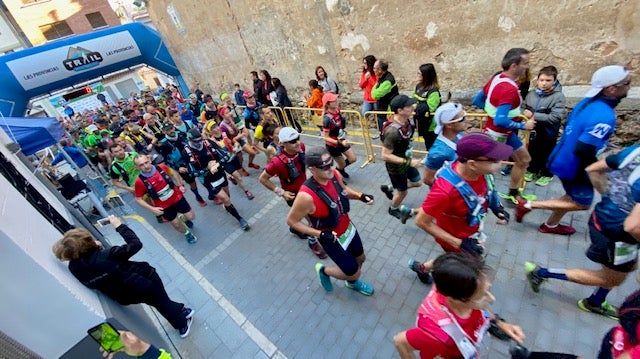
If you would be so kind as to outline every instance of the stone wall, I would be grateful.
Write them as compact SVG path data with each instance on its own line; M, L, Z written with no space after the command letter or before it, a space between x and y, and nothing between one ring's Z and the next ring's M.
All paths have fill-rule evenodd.
M315 66L321 65L340 83L341 92L359 96L358 82L362 57L368 54L387 59L402 91L410 91L414 86L418 65L432 61L436 66L441 86L454 92L454 97L464 97L476 91L491 74L499 70L499 63L506 50L512 47L525 47L532 51L531 68L533 73L550 64L559 67L561 80L565 86L588 84L593 71L604 64L624 64L632 69L636 79L640 61L640 2L633 0L608 1L588 0L489 1L459 0L446 1L310 0L270 0L182 1L150 0L148 4L149 13L166 42L187 82L192 85L198 79L203 90L218 93L231 90L234 81L249 88L248 71L266 69L275 77L279 77L294 99L314 75Z

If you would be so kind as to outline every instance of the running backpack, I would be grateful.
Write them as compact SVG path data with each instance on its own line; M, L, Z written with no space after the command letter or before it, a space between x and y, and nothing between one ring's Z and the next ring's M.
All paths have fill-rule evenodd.
M309 215L309 220L312 227L318 229L334 229L338 224L339 219L342 214L350 212L350 204L345 190L341 186L334 175L331 180L338 194L338 201L336 202L312 177L305 181L304 185L313 191L325 204L329 210L329 216L324 218L314 217Z
M153 187L151 183L149 182L147 177L140 173L139 177L145 186L147 192L152 199L158 199L159 197L158 193ZM154 166L156 169L167 183L171 189L175 188L175 184L168 174L164 171L158 166Z
M468 207L468 212L466 216L467 223L471 226L479 225L482 218L486 213L486 211L478 196L468 183L457 174L450 164L446 163L436 174L436 178L442 178L453 185L458 191ZM494 189L494 179L492 175L484 175L488 191L487 196L487 200L490 208L502 207L497 193Z

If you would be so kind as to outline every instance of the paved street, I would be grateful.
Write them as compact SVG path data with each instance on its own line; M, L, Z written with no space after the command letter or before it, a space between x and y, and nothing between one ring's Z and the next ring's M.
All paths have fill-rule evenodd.
M386 213L389 202L379 189L379 185L389 181L381 159L361 169L363 151L361 147L357 151L360 157L356 165L349 166L349 187L375 195L377 201L372 207L353 200L350 214L362 238L367 258L361 278L373 284L376 294L366 297L334 281L334 291L326 294L317 280L314 265L318 260L307 248L306 242L290 234L285 219L289 206L258 183L258 171L249 169L251 176L244 179L257 198L248 201L239 188L231 186L232 201L253 228L248 232L241 231L236 221L221 207L212 202L205 208L198 207L191 192L185 195L197 212L194 232L200 240L192 246L168 224L158 224L151 214L140 209L130 196L123 197L141 217L128 217L127 221L140 236L145 246L134 259L147 260L158 269L171 297L185 302L195 310L195 321L188 339L181 339L164 319L160 319L175 347L168 350L185 358L397 358L392 339L394 334L413 325L418 305L429 290L406 266L410 258L424 260L437 257L442 251L432 238L410 222L404 225ZM486 227L489 235L487 263L498 271L491 291L498 298L492 309L507 320L521 325L527 335L526 346L532 350L572 352L587 358L595 358L603 334L617 322L577 309L576 302L592 292L588 287L556 281L546 283L538 294L532 293L525 280L523 262L533 259L545 266L598 268L583 256L588 243L586 231L587 212L568 216L564 219L579 230L574 236L566 237L538 233L537 227L547 216L548 212L540 211L528 215L524 224L512 222L507 226L495 226L495 218L491 214ZM488 358L508 358L508 345L487 336ZM543 199L559 195L562 188L555 178L549 187L528 186L528 190ZM611 293L609 301L617 306L637 285L633 275L624 285ZM427 192L425 186L411 191L404 204L419 207ZM302 137L308 147L320 143L319 139ZM113 244L122 240L111 231L105 231ZM499 189L506 189L506 178L497 175ZM256 162L263 166L264 155Z

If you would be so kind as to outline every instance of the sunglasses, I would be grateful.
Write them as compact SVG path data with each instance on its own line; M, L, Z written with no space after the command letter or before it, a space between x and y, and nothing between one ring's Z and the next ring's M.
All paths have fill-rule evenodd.
M202 138L199 138L195 139L191 139L189 140L195 143L199 143L203 141L203 139Z
M631 83L631 79L628 80L622 83L617 84L613 85L616 87L629 86Z
M290 144L294 144L298 143L299 139L300 138L298 138L288 141L284 142Z
M322 171L326 171L330 169L334 166L334 162L332 159L331 162L329 164L318 166L313 166L316 168Z

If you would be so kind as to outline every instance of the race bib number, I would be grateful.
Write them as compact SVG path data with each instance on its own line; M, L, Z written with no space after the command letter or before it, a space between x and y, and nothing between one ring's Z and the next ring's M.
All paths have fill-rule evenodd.
M614 265L619 265L631 262L637 259L638 255L638 244L632 244L624 242L615 242Z
M348 247L351 242L355 236L356 230L352 223L349 223L349 225L345 232L341 235L337 239L339 243L344 250L347 250Z
M169 185L166 185L162 190L158 191L158 194L159 200L164 201L168 200L172 195L173 195L174 191Z
M487 128L486 130L486 134L487 134L497 142L502 143L506 143L508 138L508 134L503 133L495 131L494 131L491 129Z

